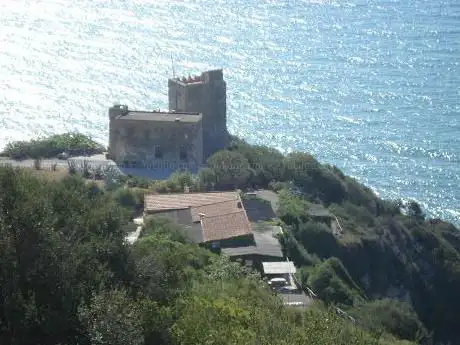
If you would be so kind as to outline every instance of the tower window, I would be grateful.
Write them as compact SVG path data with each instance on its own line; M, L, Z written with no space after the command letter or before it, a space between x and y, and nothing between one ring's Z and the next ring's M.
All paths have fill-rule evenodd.
M156 145L155 148L155 158L158 159L162 159L163 157L163 153L159 145Z

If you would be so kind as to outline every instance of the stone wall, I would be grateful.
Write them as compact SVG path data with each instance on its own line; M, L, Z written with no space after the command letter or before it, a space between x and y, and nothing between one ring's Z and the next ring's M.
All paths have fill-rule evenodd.
M169 79L168 84L169 110L188 112L197 112L203 114L203 155L205 160L212 154L218 150L223 149L228 141L226 110L226 83L223 78L223 74L222 70L215 70L202 73L200 77Z
M110 152L114 160L119 164L136 162L136 166L151 168L176 168L183 166L189 165L193 167L197 167L201 165L203 160L202 153L202 122L180 122L170 121L166 122L137 120L117 119L110 119Z

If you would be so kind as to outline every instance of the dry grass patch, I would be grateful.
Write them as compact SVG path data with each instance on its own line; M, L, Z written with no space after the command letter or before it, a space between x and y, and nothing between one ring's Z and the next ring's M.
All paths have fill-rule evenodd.
M59 181L63 179L64 177L69 176L68 170L69 169L60 167L61 168L56 168L56 170L54 171L50 169L45 169L37 170L33 168L23 168L26 170L30 172L33 176L44 179L50 181Z
M67 167L57 167L56 170L46 169L37 170L33 168L23 168L31 173L35 177L49 181L60 181L66 177L66 176L70 176L69 172ZM87 183L93 182L97 184L99 188L103 188L105 184L104 181L101 180L85 179Z

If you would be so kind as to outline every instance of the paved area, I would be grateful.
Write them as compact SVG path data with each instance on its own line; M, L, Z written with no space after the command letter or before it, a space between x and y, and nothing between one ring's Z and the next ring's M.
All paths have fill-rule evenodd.
M262 189L254 192L259 198L269 201L271 205L274 212L277 213L279 206L279 198L278 194L270 190L266 190Z
M91 168L110 166L118 173L123 174L147 178L147 179L160 180L164 180L168 178L175 169L161 168L163 167L155 168L136 168L117 166L114 161L106 159L104 155L94 155L92 156L87 156L73 157L66 160L61 160L56 158L52 159L43 159L41 162L41 167L45 170L50 169L54 166L61 168L68 168L69 162L73 162L77 168L81 166L84 161ZM18 160L14 160L7 158L0 158L0 166L8 166L26 168L34 168L34 159Z
M114 162L106 159L104 155L94 155L92 156L82 156L69 158L68 160L63 160L55 158L51 159L44 159L41 161L41 165L44 169L46 168L50 168L54 165L61 167L68 167L69 163L67 162L75 162L77 165L85 161L91 166L103 166L110 165L117 166ZM34 159L15 160L3 157L0 160L0 165L10 165L14 167L34 167Z

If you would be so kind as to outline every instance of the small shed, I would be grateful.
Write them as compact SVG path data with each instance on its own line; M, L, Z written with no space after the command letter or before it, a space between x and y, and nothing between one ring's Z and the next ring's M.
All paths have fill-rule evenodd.
M293 263L289 261L281 261L277 262L263 262L262 264L263 270L263 274L269 278L280 277L286 278L289 282L290 280L290 275L291 275L296 273L296 269Z

